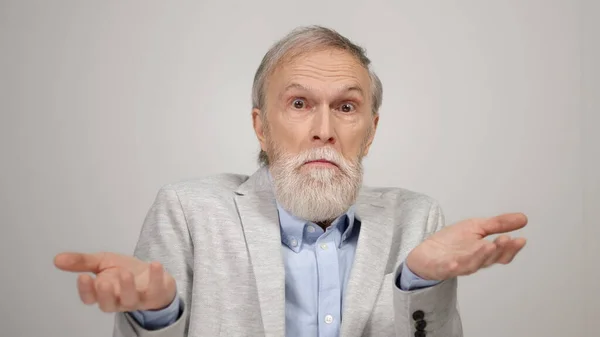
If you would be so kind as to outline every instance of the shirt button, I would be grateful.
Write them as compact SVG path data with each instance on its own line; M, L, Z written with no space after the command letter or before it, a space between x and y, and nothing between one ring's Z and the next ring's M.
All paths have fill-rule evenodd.
M325 323L330 324L334 321L332 320L334 320L332 315L326 315L325 318Z
M320 245L321 249L326 250L328 249L328 245L324 243Z
M315 232L315 230L314 226L308 226L307 229L308 232L311 233Z
M296 239L292 239L290 242L290 244L294 247L295 247L299 244L298 243Z

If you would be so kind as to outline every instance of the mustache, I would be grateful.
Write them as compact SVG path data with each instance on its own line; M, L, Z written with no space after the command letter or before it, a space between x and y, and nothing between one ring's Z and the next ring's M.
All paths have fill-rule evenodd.
M331 146L324 146L307 149L299 153L290 153L278 144L269 141L269 146L273 155L272 166L277 170L285 171L290 173L299 170L305 164L310 161L323 160L328 161L335 165L340 170L342 174L349 176L354 176L362 174L362 156L360 155L355 158L348 159L340 152Z
M319 148L316 148L305 151L297 156L296 161L301 164L303 164L312 161L323 160L328 161L338 166L340 166L345 160L341 154L333 148L327 147L323 147Z
M320 147L306 150L296 155L291 155L284 161L295 169L299 169L303 165L310 161L323 160L333 163L343 174L351 174L357 170L359 170L360 162L347 159L338 151L331 147Z

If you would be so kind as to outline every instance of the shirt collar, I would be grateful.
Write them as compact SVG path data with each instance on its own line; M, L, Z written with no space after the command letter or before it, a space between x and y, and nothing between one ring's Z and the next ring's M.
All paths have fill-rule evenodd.
M307 225L311 224L318 227L318 225L306 220L297 217L287 211L277 202L277 206L279 217L282 243L289 247L292 251L299 252L301 249ZM349 208L347 212L335 219L329 227L340 232L341 239L337 247L341 247L344 242L351 238L353 231L354 233L355 222L359 220L355 213L355 207L354 205Z
M298 253L302 245L303 240L303 236L306 225L309 222L295 216L288 212L276 201L279 217L281 236L282 243L286 245L291 249Z

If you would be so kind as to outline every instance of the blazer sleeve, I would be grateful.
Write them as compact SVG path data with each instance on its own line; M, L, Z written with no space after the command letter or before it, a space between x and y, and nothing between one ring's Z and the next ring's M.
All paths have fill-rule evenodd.
M113 337L183 337L187 335L191 296L191 288L193 276L193 246L185 214L178 193L170 184L161 188L146 216L134 252L134 256L145 261L159 261L164 267L176 280L177 292L181 302L180 312L176 321L165 327L154 330L148 330L143 327L128 313L116 313L114 322Z
M411 291L404 291L394 284L394 308L396 337L403 337L411 336L419 337L463 337L463 332L461 318L459 312L457 298L457 278L452 278L427 288ZM433 201L426 224L426 236L431 234L443 228L445 224L443 212L437 203ZM396 272L396 280L401 272L400 266Z

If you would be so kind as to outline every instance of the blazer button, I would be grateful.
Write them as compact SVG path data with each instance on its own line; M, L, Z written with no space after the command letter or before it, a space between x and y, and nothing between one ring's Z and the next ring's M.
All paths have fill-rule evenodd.
M422 310L418 310L414 312L412 316L415 321L423 320L423 319L425 316L424 312Z
M416 331L414 334L415 337L426 337L426 333L423 331Z
M426 321L424 320L420 320L415 323L416 330L420 331L424 331L424 330L427 325Z

